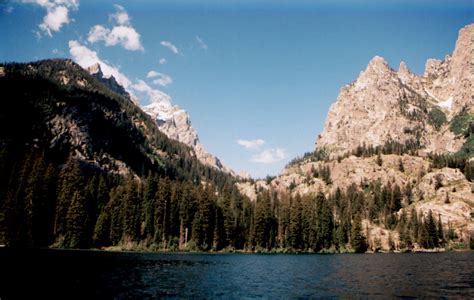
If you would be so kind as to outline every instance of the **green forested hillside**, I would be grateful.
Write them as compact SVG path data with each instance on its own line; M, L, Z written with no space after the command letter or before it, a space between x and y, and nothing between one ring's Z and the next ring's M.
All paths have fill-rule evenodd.
M0 163L1 177L0 244L27 246L91 247L124 244L151 246L162 248L178 247L179 237L184 245L187 230L187 241L193 241L197 248L206 249L231 246L243 248L247 241L243 236L251 221L242 214L249 202L234 190L233 183L235 179L226 174L201 164L195 157L189 147L169 139L159 131L150 117L128 99L111 91L70 60L48 60L27 64L2 64L3 74L0 78L0 86L3 94L0 115Z

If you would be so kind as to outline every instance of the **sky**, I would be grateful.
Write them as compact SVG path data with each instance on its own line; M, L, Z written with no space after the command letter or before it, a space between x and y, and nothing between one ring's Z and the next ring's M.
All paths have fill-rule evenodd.
M280 0L241 1L153 0L120 1L46 0L0 1L0 61L24 62L55 57L71 58L83 65L100 61L130 90L138 92L151 91L170 97L171 101L187 111L204 147L236 172L247 171L255 178L278 174L291 159L313 150L316 138L323 128L328 109L336 99L341 87L354 81L375 54L384 57L392 68L397 69L401 60L415 73L422 75L427 58L442 59L453 51L459 29L474 21L474 0L385 0L334 0L330 1ZM140 104L148 105L148 97L140 97Z

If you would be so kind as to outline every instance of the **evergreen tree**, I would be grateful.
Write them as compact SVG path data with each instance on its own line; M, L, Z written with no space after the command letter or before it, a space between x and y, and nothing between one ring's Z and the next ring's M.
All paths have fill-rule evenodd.
M301 199L298 194L291 202L290 211L287 242L289 246L294 249L301 249L303 244L302 239L302 208Z
M403 162L400 158L399 160L398 165L398 170L403 173L405 172L405 170Z
M390 206L390 211L393 212L397 212L401 209L402 205L401 205L403 197L402 194L400 187L397 185L395 185L392 191L392 194Z
M439 245L443 245L445 242L444 232L442 223L441 219L441 215L439 213L437 228L437 236L439 243Z
M368 247L367 243L366 238L362 233L362 229L360 216L356 216L353 222L352 230L351 235L351 246L357 254L358 253L363 253L367 251Z
M377 155L376 162L378 166L382 166L383 165L383 161L380 151Z
M266 248L271 248L270 239L270 235L272 223L272 219L271 212L272 214L271 204L271 200L269 192L265 192L258 196L257 197L255 208L255 215L254 228L255 234L254 238L255 242L255 246Z
M204 250L208 250L212 246L214 235L215 216L214 199L214 189L210 186L206 186L200 197L197 211L194 219L192 233L193 238L196 243L200 248Z
M327 202L325 195L321 192L319 192L316 198L316 214L317 218L316 225L316 242L315 249L320 250L324 248L330 248L332 241L333 219L332 212Z
M54 235L58 237L59 236L63 236L67 232L66 227L66 216L68 212L68 209L71 205L72 200L76 193L84 189L84 184L81 178L81 172L79 162L70 156L66 164L59 174L58 198L55 217L54 228Z
M139 224L136 216L140 216L139 201L137 193L138 193L136 184L132 178L127 178L125 185L125 193L123 196L123 202L121 206L121 211L123 226L123 232L125 239L133 241L137 241L139 236Z
M69 248L82 248L86 246L85 242L86 240L85 222L86 220L85 201L85 197L79 192L75 192L71 201L71 204L68 210L66 218L66 233L65 238L64 245Z
M426 229L428 236L428 243L427 241L428 248L433 248L438 246L438 234L435 221L432 214L432 213L431 209L428 214L428 217L425 223Z

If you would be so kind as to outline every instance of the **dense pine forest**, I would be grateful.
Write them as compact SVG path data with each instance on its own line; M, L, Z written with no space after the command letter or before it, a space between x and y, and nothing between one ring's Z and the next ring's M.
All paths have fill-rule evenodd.
M211 184L196 184L191 181L176 180L153 173L143 177L111 175L72 158L59 168L43 154L33 152L26 155L11 172L2 209L2 240L12 246L51 246L74 248L98 248L116 245L137 249L160 250L233 250L262 251L276 249L283 251L346 251L352 249L358 252L364 252L368 249L377 250L381 245L368 245L361 219L368 219L372 222L400 232L401 246L393 244L393 248L411 248L415 242L426 248L440 247L449 239L456 238L451 228L444 228L435 215L424 217L413 211L397 215L405 201L410 201L410 190L394 186L383 186L379 183L370 184L362 192L355 184L346 191L337 190L327 198L322 192L314 197L304 197L278 196L275 192L261 191L254 203L241 196L229 183L220 188Z
M400 244L393 243L392 249L411 248L416 243L425 248L441 247L456 236L451 228L444 228L437 215L420 216L414 211L398 211L412 202L411 186L384 185L377 182L354 185L329 195L320 194L303 197L279 194L271 190L258 190L256 202L240 194L235 185L237 178L202 164L193 156L190 148L168 138L158 130L154 122L126 97L110 90L74 63L66 60L50 60L28 64L5 64L0 66L4 75L0 76L0 86L5 96L0 114L0 244L17 247L100 248L114 246L138 250L199 251L241 250L248 251L355 251L378 250L380 245L369 243L363 220L400 232ZM330 169L313 171L313 176L321 178L330 185ZM472 166L459 159L461 168L472 181ZM454 158L434 157L435 164L458 163ZM376 155L381 151L361 148L357 155ZM399 151L412 151L417 145L407 145ZM313 153L314 159L327 159L323 153Z

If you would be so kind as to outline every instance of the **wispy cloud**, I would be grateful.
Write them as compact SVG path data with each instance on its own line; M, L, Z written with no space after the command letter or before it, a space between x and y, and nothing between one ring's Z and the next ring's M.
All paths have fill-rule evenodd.
M34 4L38 5L46 10L47 14L43 18L43 22L39 25L40 31L37 36L41 36L41 32L47 35L52 38L53 32L59 32L62 26L70 23L72 19L69 16L69 10L77 10L79 6L79 0L22 0L23 3L27 3Z
M257 149L261 147L261 146L265 144L265 142L263 139L247 140L240 139L236 141L238 144L248 149Z
M3 13L10 14L14 11L14 7L12 6L7 6L3 11L5 12Z
M170 106L171 104L171 97L167 94L159 90L154 89L147 84L147 83L142 80L138 80L137 82L130 86L130 90L131 89L138 92L145 93L148 95L148 101L152 103L154 102L156 103L160 103L165 106Z
M200 48L206 50L208 49L208 46L200 37L196 35L195 37L197 42L198 42Z
M69 49L72 59L77 63L84 68L87 68L95 64L100 64L102 71L105 76L113 76L117 81L120 84L127 89L131 84L130 80L124 75L120 72L118 68L108 64L104 61L99 58L96 52L90 49L83 45L79 42L75 40L71 40L69 43Z
M116 13L109 15L109 18L113 21L114 21L119 25L130 26L130 18L124 7L116 4L117 5L114 5L116 9Z
M151 82L153 82L155 84L161 85L161 86L165 87L169 85L173 82L172 78L168 75L151 70L147 74L147 78L152 78L159 77Z
M110 20L115 23L111 30L101 25L96 25L91 28L88 35L88 41L92 43L104 41L106 46L113 46L120 44L124 48L131 51L144 50L140 40L140 35L131 24L129 15L123 7L115 4L116 12L108 17Z
M178 48L175 45L168 41L161 41L161 45L167 48L175 54L178 54L179 52Z
M166 63L168 61L164 58L162 58L159 60L159 64L162 65Z
M147 74L147 78L152 78L158 76L159 73L153 70L149 71Z
M168 75L160 73L158 78L154 80L153 81L154 84L157 84L161 86L166 87L171 84L173 83L173 82L172 78Z
M275 149L268 149L254 155L252 157L250 161L252 162L266 164L270 164L278 162L286 158L287 154L285 149L281 148L277 148Z

